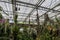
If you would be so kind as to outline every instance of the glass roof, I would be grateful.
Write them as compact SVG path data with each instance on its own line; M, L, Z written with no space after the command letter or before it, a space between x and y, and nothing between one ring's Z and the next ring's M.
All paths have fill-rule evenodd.
M20 22L24 22L28 23L29 21L29 15L30 17L30 21L36 23L36 16L37 12L36 9L38 6L38 11L40 22L43 22L44 20L44 16L43 16L47 11L47 13L51 19L53 17L54 18L56 14L56 17L59 12L60 14L60 0L15 0L15 1L16 5L17 9L17 12L16 12L18 15L18 19L17 19L20 24ZM8 21L13 23L13 19L14 21L13 17L13 13L14 9L13 11L13 5L14 5L15 5L15 4L14 4L13 4L12 5L12 0L0 0L0 5L3 9L3 11L1 12L3 16L5 19L9 19L11 21ZM19 9L20 7L20 11ZM13 3L14 3L14 1L13 2Z
M18 0L16 1L20 1L28 3L35 4L39 1L37 0Z

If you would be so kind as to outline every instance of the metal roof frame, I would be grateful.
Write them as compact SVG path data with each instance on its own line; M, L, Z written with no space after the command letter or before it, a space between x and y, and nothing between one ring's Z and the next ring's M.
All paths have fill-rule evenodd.
M51 11L57 13L55 12L59 12L58 14L57 14L58 16L60 12L59 10L54 10L54 8L60 5L60 3L52 8L49 8L41 6L42 4L45 0L40 0L36 3L38 4L33 4L21 1L14 0L16 1L14 2L10 2L4 1L0 1L1 2L12 4L13 7L13 5L17 6L15 5L20 6L24 6L25 7L34 8L29 12L31 13L28 13L24 21L22 22L24 22L30 17L37 7L38 7L38 10L43 10L47 11L46 12L40 16L38 17L41 17L46 13L51 12ZM3 12L5 13L5 11L9 12L11 11L4 10ZM10 12L13 12L14 14L15 10L13 9L14 10ZM26 13L22 13L20 14L24 14ZM53 15L51 18L54 17ZM26 5L21 5L24 4ZM22 16L24 15L19 15ZM7 13L6 15L8 15ZM21 3L21 4L20 5L20 3ZM40 9L40 8L41 8L42 9ZM55 15L55 16L56 16L56 15Z

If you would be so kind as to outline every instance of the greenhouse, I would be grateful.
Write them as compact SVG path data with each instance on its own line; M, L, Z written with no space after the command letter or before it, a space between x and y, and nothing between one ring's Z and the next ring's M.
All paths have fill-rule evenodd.
M60 0L0 0L0 40L60 40Z

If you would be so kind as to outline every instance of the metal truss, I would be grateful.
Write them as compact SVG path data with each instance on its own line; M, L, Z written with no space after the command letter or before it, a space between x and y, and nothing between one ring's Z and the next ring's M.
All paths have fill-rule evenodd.
M54 12L60 12L60 11L53 10L55 7L59 6L60 4L60 3L54 7L53 8L48 10L46 13L50 12L52 9L53 11ZM39 17L43 16L45 13L40 16Z
M52 9L40 6L37 7L44 9L42 10L47 10L46 14L47 13L51 11L56 12L60 12L60 11L56 10L53 9L58 6L59 5L60 5L59 3L58 5L57 5L54 7ZM29 12L29 14L25 19L24 21L28 20L27 19L33 11L33 9L30 14ZM45 14L44 12L43 16ZM40 17L43 15L39 16Z
M35 5L35 4L30 4L31 3L21 2L21 1L16 1L17 2L16 5L18 5L21 6L21 4L20 5L18 4L17 3L27 4L25 5L27 7L27 5L29 5L32 6L33 9L35 7L36 10L36 6L43 9L42 10L51 10L52 11L60 12L60 11L57 10L51 9L50 8L43 7L39 5L39 6ZM6 2L6 1L0 1L0 2L5 2L5 3L13 4L9 2ZM14 3L13 5L15 5ZM33 7L33 6L35 6ZM42 4L42 3L41 3ZM23 5L24 6L24 5Z
M40 10L42 9L43 10L46 10L46 13L51 12L49 11L56 12L60 12L60 11L56 10L54 10L54 8L60 5L60 4L57 5L51 9L50 8L42 7L41 4L46 0L41 0L40 2L40 0L36 3L38 4L33 4L20 1L18 1L16 0L16 4L12 4L12 2L0 1L1 2L3 2L8 3L13 5L22 6L26 7L33 8L29 14L28 15L28 17L27 15L24 21L26 21L29 17L30 15L31 17L31 15L35 10L37 6L39 11ZM40 16L39 17L43 16L45 13ZM22 4L17 4L20 3ZM21 5L24 4L26 5ZM40 9L40 8L41 8L41 9Z

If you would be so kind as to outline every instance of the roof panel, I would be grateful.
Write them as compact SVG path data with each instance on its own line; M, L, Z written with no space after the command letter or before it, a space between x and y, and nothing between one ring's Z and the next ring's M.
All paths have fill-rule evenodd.
M48 7L49 8L53 8L53 6L56 6L54 5L60 3L60 0L47 0L40 6Z
M29 13L30 12L32 8L21 6L16 6L20 8L21 9L17 12L25 13Z
M60 6L57 6L57 7L53 9L58 10L60 11Z
M38 11L39 16L40 16L46 12L47 11L39 10ZM34 11L32 15L30 16L34 18L35 17L36 18L37 11Z
M16 1L20 1L28 3L35 4L39 1L37 0L18 0Z
M55 13L49 12L47 13L49 17L51 17L58 14L59 13Z

